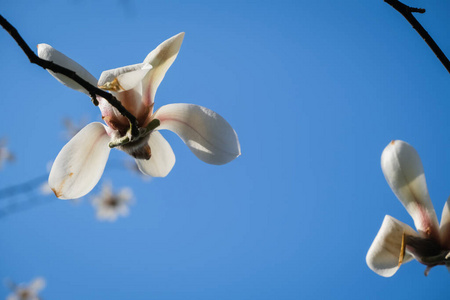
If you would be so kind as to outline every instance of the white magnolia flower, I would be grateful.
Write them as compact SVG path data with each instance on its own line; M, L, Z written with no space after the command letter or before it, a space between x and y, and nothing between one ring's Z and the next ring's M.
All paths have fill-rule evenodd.
M133 194L130 188L125 188L121 189L119 193L115 194L113 192L112 185L109 183L104 183L102 187L101 193L93 198L92 202L94 206L97 210L97 218L100 220L115 221L118 216L127 216L129 212L128 206L133 198Z
M406 142L397 140L391 142L384 150L381 157L381 166L386 179L391 188L413 219L417 232L409 226L388 215L385 216L383 223L366 256L366 260L368 267L381 276L388 277L393 276L402 264L415 259L427 266L425 274L434 266L447 264L448 256L450 249L450 198L446 202L442 215L440 228L428 191L422 163L418 154L414 148Z
M39 57L56 63L74 71L81 77L90 83L112 92L125 108L137 118L138 125L142 131L158 123L155 119L159 120L159 126L136 140L126 144L116 142L129 138L129 121L124 117L104 99L98 97L100 110L107 126L100 123L92 123L83 128L59 153L52 168L49 178L49 183L57 197L64 199L78 198L88 193L98 182L103 172L109 155L110 147L114 144L134 158L141 172L154 177L165 177L171 170L175 162L175 156L169 144L157 130L166 129L176 133L199 159L211 164L226 164L240 155L240 147L237 135L233 129L221 116L206 108L191 104L171 104L160 107L157 111L153 112L155 93L166 72L177 56L185 33L180 33L159 45L156 49L149 53L142 63L102 72L99 82L80 65L48 45L42 43L38 47ZM50 73L65 85L82 92L87 93L81 86L63 75Z
M20 284L12 287L14 291L7 298L7 300L40 300L40 298L38 294L45 286L45 281L43 278L39 277L33 280L29 285Z

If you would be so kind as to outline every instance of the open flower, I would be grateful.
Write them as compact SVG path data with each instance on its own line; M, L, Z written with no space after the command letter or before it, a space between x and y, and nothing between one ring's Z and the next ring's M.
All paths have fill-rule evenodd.
M156 49L149 53L142 63L102 72L99 82L81 66L63 54L46 44L39 44L38 49L39 57L56 63L74 71L85 80L113 93L126 109L136 117L141 135L136 140L131 138L129 121L123 116L103 98L97 97L102 116L107 125L95 122L86 126L66 144L56 158L49 177L49 183L57 197L64 199L78 198L88 193L98 182L105 167L111 147L116 147L134 157L141 172L154 177L165 177L171 170L175 162L175 157L171 147L158 130L165 129L175 132L186 144L197 157L205 162L218 165L227 163L240 155L240 147L237 135L231 126L218 114L206 108L191 104L171 104L160 107L157 111L153 112L155 93L165 74L177 56L185 33L181 33L161 43ZM79 91L87 93L80 85L63 75L50 72L54 77L67 86Z
M103 184L101 192L92 199L92 203L97 210L97 218L100 220L115 221L118 216L127 216L129 212L128 206L133 198L133 194L130 188L125 188L121 189L118 193L114 193L112 187L111 182Z
M417 232L407 225L388 215L385 216L383 223L366 256L366 260L368 267L381 276L388 277L393 276L402 264L415 259L427 266L425 273L426 276L430 269L437 265L448 265L450 249L450 198L446 202L442 215L440 228L428 191L422 163L418 154L412 146L405 142L397 140L391 142L384 150L381 157L381 166L386 179L391 188L413 219Z
M43 278L39 277L37 278L36 278L28 285L21 284L17 285L11 283L11 288L13 289L13 293L8 296L6 300L39 300L40 298L38 294L45 286L45 281Z

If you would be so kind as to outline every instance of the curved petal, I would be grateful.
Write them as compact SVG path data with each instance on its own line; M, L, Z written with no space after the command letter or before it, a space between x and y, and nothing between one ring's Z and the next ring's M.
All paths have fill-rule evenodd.
M50 173L49 180L49 184L57 197L61 199L73 199L81 197L85 195L92 190L99 180L103 172L109 155L110 149L108 145L110 139L103 124L96 122L87 125L66 144L62 149L55 160Z
M106 90L110 90L128 111L136 117L139 125L144 126L149 115L151 114L152 108L145 106L142 100L142 81L152 68L152 65L142 63L106 71L105 70L102 74L98 83L99 87ZM99 97L99 106L105 121L110 126L116 129L124 127L126 131L130 122L108 103Z
M154 99L156 91L169 68L176 58L180 49L184 36L184 32L182 32L168 39L162 43L155 49L147 55L143 62L152 65L153 69L148 73L143 82L143 103L150 107L154 103Z
M38 44L38 56L42 59L46 60L51 61L61 66L76 72L76 74L86 81L95 86L97 85L97 79L92 75L84 68L80 65L71 59L47 44ZM64 75L56 73L52 71L48 70L49 73L59 81L65 85L71 88L89 95L89 93L77 83Z
M417 230L427 237L432 237L438 240L439 238L437 217L430 198L427 187L422 163L416 150L409 144L399 140L391 142L384 150L381 157L381 166L385 177L392 190L407 210L413 219Z
M159 132L155 131L151 133L148 143L150 147L151 151L151 158L148 160L136 159L136 162L140 171L145 174L154 177L163 177L167 176L173 167L175 163L175 156L172 149L170 145L164 137L159 133Z
M386 215L379 231L367 253L366 262L369 268L376 273L384 277L392 277L399 268L401 264L411 261L414 258L409 254L404 252L404 257L401 258L403 234L418 236L418 234L408 225L388 215Z
M440 229L440 233L441 243L444 248L449 249L450 249L450 197L449 197L446 202L444 206L441 218Z
M109 90L120 91L125 91L131 89L135 87L142 81L145 76L152 68L151 64L139 63L140 64L131 65L119 68L103 71L97 84L101 88Z
M226 120L216 113L206 108L200 106L189 104L172 104L161 107L155 114L153 118L160 119L160 124L157 130L166 129L175 132L186 144L197 157L203 161L210 164L220 165L230 162L241 154L239 141L236 133Z
M120 86L121 90L126 91L134 88L139 85L148 72L152 69L152 65L146 65L141 69L137 70L119 75L117 78L118 83Z

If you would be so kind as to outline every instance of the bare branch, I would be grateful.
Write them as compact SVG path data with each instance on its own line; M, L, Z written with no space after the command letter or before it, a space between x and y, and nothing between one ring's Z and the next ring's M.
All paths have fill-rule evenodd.
M383 0L390 5L405 17L406 19L425 41L438 58L450 74L450 62L446 56L432 38L428 33L417 20L412 13L424 13L425 9L418 8L414 8L406 5L397 0Z
M44 60L38 57L31 49L23 39L15 28L0 14L0 25L9 33L26 55L30 61L30 62L38 65L45 69L48 69L56 73L63 74L76 82L89 92L94 105L99 105L96 96L100 96L106 100L124 116L128 119L131 125L131 132L133 137L139 137L139 132L136 117L129 112L112 94L100 89L97 87L92 85L80 77L73 71L56 64L50 61Z
M5 198L9 198L16 195L29 192L39 187L42 183L46 182L46 181L48 177L48 173L41 175L32 179L26 181L19 184L14 185L10 186L0 189L0 200Z
M32 209L32 208L40 206L44 204L54 203L58 202L55 198L39 196L38 197L31 195L29 195L27 199L19 202L17 202L19 201L11 202L7 205L0 208L0 220L12 214L14 214Z

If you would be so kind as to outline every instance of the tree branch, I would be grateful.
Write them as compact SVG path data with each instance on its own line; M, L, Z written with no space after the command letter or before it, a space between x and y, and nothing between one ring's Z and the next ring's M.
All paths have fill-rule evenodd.
M94 105L98 105L98 102L96 98L97 95L105 99L123 115L128 119L131 125L131 132L133 137L137 137L140 135L137 123L136 117L129 112L112 94L100 89L97 87L92 85L80 77L73 71L49 61L39 58L31 49L23 39L15 28L0 14L0 24L11 36L17 43L31 62L51 71L62 74L75 81L76 82L89 92Z
M48 177L48 173L39 176L22 183L10 186L0 189L0 200L4 198L9 198L13 196L31 191L39 187L42 183L46 182L46 181Z
M424 13L425 9L418 8L414 8L406 5L402 3L397 0L383 0L390 5L405 17L406 19L425 41L438 58L450 74L450 62L443 52L428 33L417 20L412 13Z

